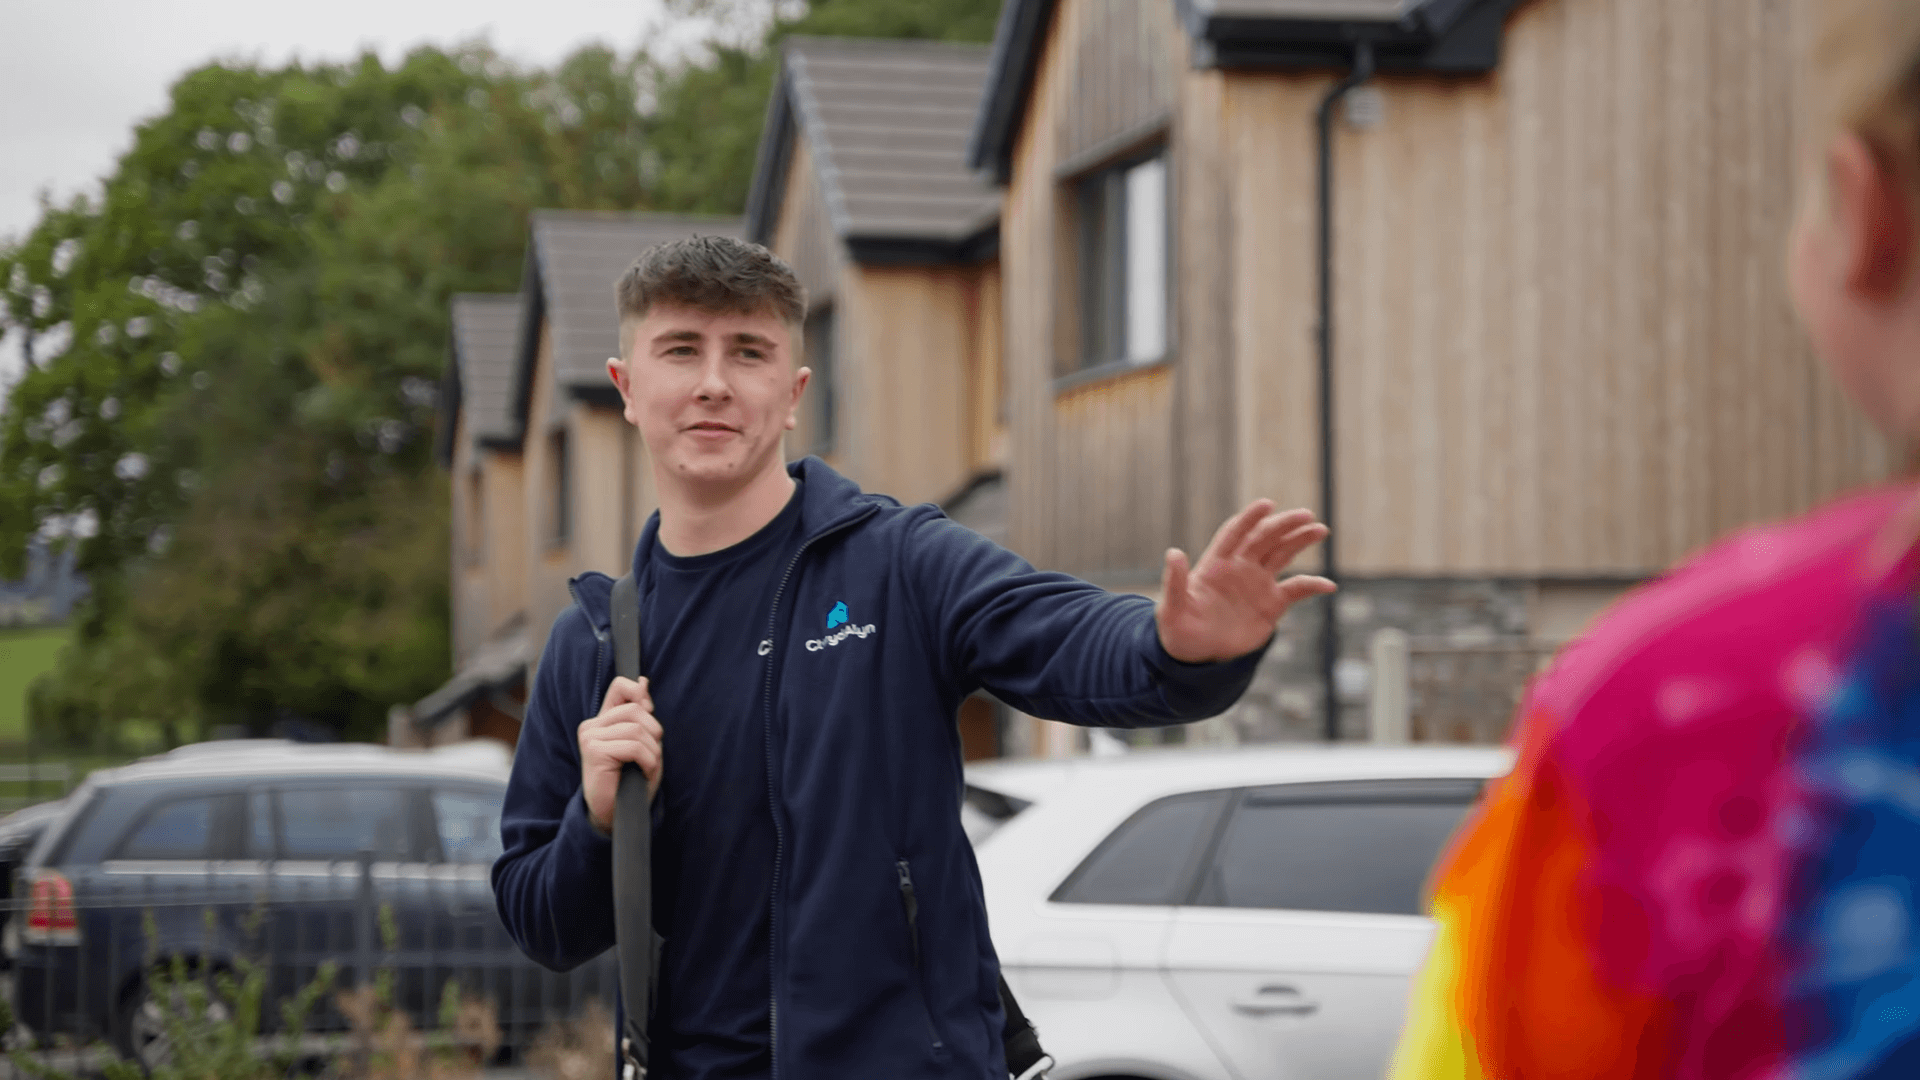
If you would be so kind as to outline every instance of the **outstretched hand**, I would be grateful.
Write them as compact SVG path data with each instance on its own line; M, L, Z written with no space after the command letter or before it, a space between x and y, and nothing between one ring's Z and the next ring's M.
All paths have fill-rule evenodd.
M1321 576L1297 575L1276 581L1276 577L1299 553L1328 536L1328 529L1305 508L1279 513L1271 501L1261 498L1222 524L1196 565L1190 567L1187 555L1177 548L1166 552L1161 594L1155 613L1160 642L1174 659L1190 663L1222 661L1241 656L1262 646L1271 636L1278 621L1295 602L1335 591L1335 583Z

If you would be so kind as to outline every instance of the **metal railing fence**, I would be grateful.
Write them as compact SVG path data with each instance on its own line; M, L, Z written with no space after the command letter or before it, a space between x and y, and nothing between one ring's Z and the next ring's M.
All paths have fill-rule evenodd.
M449 1001L468 1004L465 1020L483 1003L507 1055L522 1053L550 1026L576 1018L594 1002L611 1009L618 980L612 952L567 973L548 972L523 956L496 915L484 865L378 862L364 855L360 859L313 862L107 863L72 877L71 930L48 924L46 898L35 904L32 882L21 881L4 905L5 995L15 1022L8 1044L43 1056L95 1044L111 1045L124 1056L138 1043L136 1014L153 995L153 973L178 957L195 977L257 971L265 977L260 1036L281 1035L280 1007L332 967L335 975L305 1021L305 1035L351 1035L353 999L340 993L383 985L391 1007L413 1032L432 1034L447 1026Z

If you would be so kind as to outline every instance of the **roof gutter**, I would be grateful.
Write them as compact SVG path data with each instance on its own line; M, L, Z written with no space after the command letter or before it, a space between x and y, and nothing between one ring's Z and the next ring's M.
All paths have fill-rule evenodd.
M1348 74L1331 86L1321 101L1316 115L1318 168L1317 235L1319 320L1317 329L1319 394L1320 476L1320 516L1331 532L1336 529L1336 498L1333 346L1334 342L1333 263L1333 119L1337 106L1350 92L1366 83L1374 73L1373 44L1365 39L1354 46L1352 64ZM1340 650L1338 621L1334 603L1330 599L1324 611L1321 639L1321 670L1325 703L1323 738L1331 742L1339 739L1339 708L1335 672ZM1323 546L1323 576L1339 583L1336 531Z

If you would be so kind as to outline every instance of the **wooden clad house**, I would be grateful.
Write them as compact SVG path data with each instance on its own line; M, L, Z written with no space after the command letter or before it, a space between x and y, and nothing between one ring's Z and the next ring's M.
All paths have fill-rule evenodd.
M1891 469L1886 447L1850 411L1795 331L1779 272L1794 183L1794 63L1810 0L1006 0L970 160L1006 184L1001 224L1013 546L1037 562L1124 587L1152 588L1168 544L1197 548L1232 508L1262 494L1330 516L1341 597L1290 620L1227 737L1365 735L1378 630L1411 634L1412 723L1417 738L1498 737L1517 686L1538 655L1613 595L1740 524L1791 514Z
M999 194L990 182L967 167L965 152L986 77L989 50L983 46L932 42L793 38L785 44L749 199L746 234L789 261L807 290L806 361L814 372L801 425L789 441L790 455L817 454L865 487L909 502L938 502L956 519L996 539L1005 539L1005 430L1000 362ZM969 758L1000 753L1007 712L983 696L964 705L958 722Z
M788 449L795 454L816 453L864 486L910 502L950 502L1002 468L1004 443L999 374L998 192L966 166L965 151L986 76L988 49L982 46L934 42L794 38L786 42L748 202L747 235L789 261L809 293L806 361L815 371L811 406Z
M526 322L516 369L514 404L523 427L527 483L525 528L528 563L529 623L541 637L570 601L566 580L590 568L617 575L627 568L641 528L656 505L650 466L636 429L622 418L620 400L606 373L606 360L619 352L615 283L641 251L660 242L692 235L740 235L738 219L645 214L549 211L534 212L522 291Z
M621 416L621 402L605 371L606 360L619 352L615 283L639 254L654 244L689 235L740 235L739 219L546 210L533 213L521 292L511 302L515 327L498 377L487 376L485 396L468 372L462 325L473 325L482 309L502 323L507 305L490 298L484 307L465 297L455 305L456 357L448 378L476 392L443 395L443 424L457 456L466 432L481 424L503 462L511 447L512 472L501 471L498 485L465 486L462 459L443 454L454 470L455 582L453 607L456 674L448 683L408 709L398 710L389 740L441 742L471 734L496 735L513 742L518 726L477 722L491 710L513 711L508 698L529 684L549 627L570 602L566 580L586 570L623 574L642 526L656 505L650 468L636 430ZM473 550L481 551L484 574L472 575L461 569Z
M520 427L511 406L514 365L522 335L520 294L460 294L453 297L451 349L440 392L435 454L450 476L451 526L450 578L453 680L402 714L389 740L401 745L421 740L416 725L434 729L440 741L476 735L515 741L525 698L529 632L526 622L526 576L521 522L524 492Z

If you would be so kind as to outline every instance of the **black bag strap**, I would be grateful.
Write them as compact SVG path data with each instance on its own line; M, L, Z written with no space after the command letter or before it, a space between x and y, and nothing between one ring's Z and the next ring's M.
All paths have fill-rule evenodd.
M999 992L1005 1015L1002 1034L1005 1058L1009 1073L1013 1080L1038 1080L1045 1077L1053 1062L1041 1047L1037 1031L1021 1009L1003 974L999 980Z
M651 812L645 775L637 765L629 762L622 769L615 806L612 847L616 940L620 985L625 1015L620 1040L623 1080L645 1080L649 1059L648 1027L657 979L659 950L651 913ZM611 600L611 619L616 677L636 679L643 675L639 636L640 612L635 578L630 571L614 584Z

